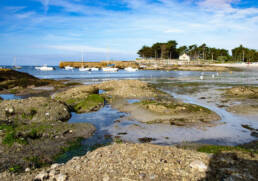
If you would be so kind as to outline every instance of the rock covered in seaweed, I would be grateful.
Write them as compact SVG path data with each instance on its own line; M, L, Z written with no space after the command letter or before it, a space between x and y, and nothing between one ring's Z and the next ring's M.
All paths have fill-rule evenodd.
M98 93L98 88L97 88L94 86L80 86L72 88L71 88L65 91L57 93L53 96L55 98L53 99L59 100L66 103L68 105L76 112L79 113L83 113L87 112L96 111L102 107L103 105L104 107L104 98L100 95Z
M58 101L50 99L51 98L37 97L31 97L31 98L16 100L5 100L1 102L0 107L0 119L3 120L16 120L26 122L31 122L52 121L58 121L56 120L64 121L68 120L71 117L69 109L66 105Z

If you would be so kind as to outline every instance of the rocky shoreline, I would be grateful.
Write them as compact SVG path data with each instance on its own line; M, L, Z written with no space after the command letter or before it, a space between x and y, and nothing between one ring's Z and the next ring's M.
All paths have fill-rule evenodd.
M82 138L86 139L92 136L96 129L93 125L86 123L71 124L66 122L71 118L72 108L64 102L52 99L49 95L54 91L61 91L70 87L71 85L65 85L62 81L46 80L38 79L28 74L8 69L1 69L0 74L1 93L15 93L19 94L22 92L29 96L28 98L13 100L0 100L0 171L7 170L11 172L20 172L26 169L32 169L41 167L53 163L57 156L67 150L71 145L80 144L80 139ZM52 91L41 89L33 91L33 87L50 86L56 87ZM45 97L39 97L42 93ZM34 94L38 94L35 98Z
M197 180L241 180L247 180L254 181L257 177L257 167L258 156L239 151L224 151L213 154L202 153L190 150L179 149L175 147L146 144L113 144L113 145L100 148L81 157L76 157L65 164L54 164L50 167L27 172L19 175L11 175L10 173L4 172L0 174L0 179L4 181L12 179L15 180L35 180L39 181L48 180L58 180L63 181L68 180L75 181L94 180L98 181L101 180L105 181L114 180Z
M66 85L61 81L41 80L26 74L7 69L5 73L0 74L0 85L4 85L0 91L5 92L12 92L12 90L28 93L29 98L14 100L0 100L0 180L32 180L36 181L51 180L63 181L68 180L102 180L106 181L113 180L254 180L258 177L256 168L258 164L257 141L244 146L228 147L209 145L195 147L183 146L164 146L148 144L140 144L124 143L120 140L115 143L94 150L81 157L76 157L64 164L53 164L56 158L70 148L81 143L81 138L86 139L91 137L97 129L90 123L68 123L72 112L79 114L97 111L107 104L120 111L128 113L127 120L135 120L143 123L154 124L158 123L182 126L213 126L221 119L218 114L202 106L183 102L162 91L152 84L137 80L123 80L107 81L102 83L90 85ZM222 90L221 97L231 102L240 101L248 112L256 112L257 87L233 87ZM52 91L42 89L40 93L45 97L35 97L34 94L29 94L33 88L42 86L41 81L45 82L43 86L54 86ZM23 76L30 82L24 86L19 83ZM17 83L9 84L7 73L11 73L12 81ZM153 138L142 138L142 142L147 142ZM246 101L252 108L248 108ZM249 129L248 124L243 126ZM256 134L256 130L252 130Z

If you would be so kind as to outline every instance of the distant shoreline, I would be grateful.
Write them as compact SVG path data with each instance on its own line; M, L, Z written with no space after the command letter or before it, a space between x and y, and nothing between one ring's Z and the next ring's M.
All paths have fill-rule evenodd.
M248 68L254 69L258 69L258 63L254 64L249 63L251 64L241 63L242 64L236 63L231 63L233 64L227 63L223 63L225 64L212 64L210 65L217 66L227 67L242 68L246 68L250 69Z

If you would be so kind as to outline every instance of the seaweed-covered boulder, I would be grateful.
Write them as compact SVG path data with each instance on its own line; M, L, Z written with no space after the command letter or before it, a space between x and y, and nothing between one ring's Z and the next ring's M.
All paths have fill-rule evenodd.
M72 88L62 92L60 92L54 95L54 99L59 100L66 103L66 104L70 106L73 110L74 111L78 113L84 113L94 111L96 111L101 108L104 104L104 98L100 95L98 93L98 88L94 86L77 86L79 87Z
M66 122L54 121L56 122L51 121L41 122L26 124L21 123L17 121L18 122L0 122L0 139L2 142L0 140L0 172L7 170L14 172L22 171L28 168L36 168L44 166L48 164L52 164L57 158L60 160L67 158L65 152L75 147L80 147L82 139L86 139L90 137L95 132L95 128L92 124L86 123L77 123L71 124ZM0 179L1 181L4 179Z
M71 117L68 106L59 101L53 100L49 98L39 97L32 97L27 99L13 100L5 100L1 102L0 107L0 119L3 120L16 120L24 122L31 122L52 121L58 121L56 120L64 121L68 120Z

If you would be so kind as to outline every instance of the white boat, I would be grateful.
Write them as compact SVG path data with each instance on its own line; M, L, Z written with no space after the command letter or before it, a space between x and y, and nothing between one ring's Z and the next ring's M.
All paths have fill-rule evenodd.
M90 68L87 68L81 67L80 66L79 71L90 71Z
M52 71L55 69L52 67L48 67L46 64L41 67L35 67L35 69L43 71Z
M90 68L86 68L83 66L84 62L84 58L83 53L82 51L82 58L81 62L82 60L82 65L79 69L79 71L90 71Z
M106 67L102 68L102 71L109 72L117 72L118 70L118 68Z
M138 69L136 68L128 67L124 69L125 71L132 72L138 71Z
M14 57L14 61L13 66L14 69L21 69L22 67L21 66L17 66L16 63L16 57Z
M70 66L65 66L64 69L67 70L73 70L74 68Z
M89 69L92 71L99 71L99 68L93 67Z

